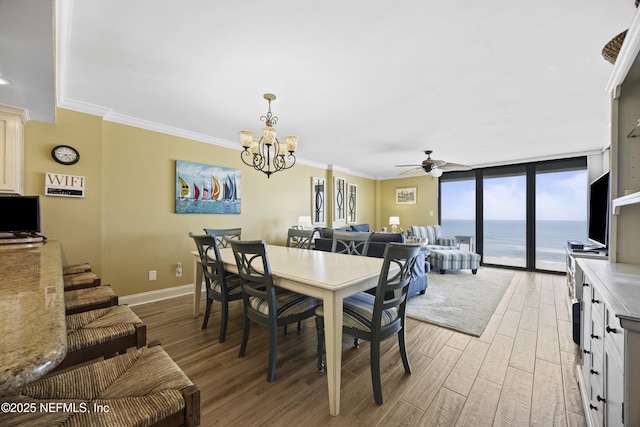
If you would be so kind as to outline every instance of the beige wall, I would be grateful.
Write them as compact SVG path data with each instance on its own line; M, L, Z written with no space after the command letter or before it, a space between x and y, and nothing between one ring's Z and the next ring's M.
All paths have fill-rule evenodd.
M86 198L77 198L41 196L42 232L47 238L61 240L65 265L89 261L105 283L111 284L117 294L122 296L193 283L193 259L190 253L196 248L188 235L190 231L200 233L204 227L221 228L242 226L244 239L265 239L268 243L284 244L287 229L296 223L299 215L311 215L311 177L324 177L327 182L327 226L333 226L333 176L339 176L358 186L358 223L368 223L376 229L380 228L379 211L384 217L397 210L386 208L391 203L395 209L395 185L405 185L399 180L381 182L336 171L326 170L299 164L290 170L267 177L240 162L240 151L105 121L98 117L58 108L56 125L30 121L25 124L25 194L44 195L44 173L53 172L86 177ZM241 215L175 214L175 160L181 160L237 168L242 170L242 211ZM417 178L414 184L420 186L417 205L404 205L398 215L415 218L422 209L431 209L437 212L436 181L428 177L424 186ZM50 156L51 149L58 144L72 145L80 151L81 159L76 165L64 166L55 163ZM184 277L175 278L176 263L183 263ZM157 281L148 282L148 270L157 270ZM378 189L393 185L393 191L380 193Z
M439 223L438 216L438 179L432 177L428 175L421 175L415 177L380 181L379 197L382 202L380 208L378 227L387 227L391 229L388 223L390 216L399 216L400 220L400 227L406 231L412 225L433 225ZM396 189L408 187L416 187L417 191L416 204L395 204Z

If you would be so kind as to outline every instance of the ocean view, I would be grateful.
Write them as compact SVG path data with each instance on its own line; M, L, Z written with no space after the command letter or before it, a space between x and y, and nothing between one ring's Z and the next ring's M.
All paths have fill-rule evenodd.
M587 221L536 221L536 262L565 263L565 251L564 246L568 240L575 240L588 244L587 233ZM524 220L484 220L484 259L491 258L517 259L525 260L526 224ZM466 235L475 236L475 220L442 220L442 231L444 236Z

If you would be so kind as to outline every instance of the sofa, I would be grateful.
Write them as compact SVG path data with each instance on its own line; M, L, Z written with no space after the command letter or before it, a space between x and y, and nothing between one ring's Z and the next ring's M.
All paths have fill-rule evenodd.
M381 258L383 257L387 243L394 242L405 243L406 239L403 233L392 233L372 232L369 240L369 244L366 256ZM430 270L430 265L427 259L429 252L425 250L424 255L424 262L417 262L414 267L408 293L409 297L419 294L424 294L428 284L428 273ZM330 228L318 228L318 237L315 238L315 244L314 249L331 252L333 239L333 233L335 230L352 232L356 233L361 232L370 232L370 228L368 224L361 224L349 227L332 229Z

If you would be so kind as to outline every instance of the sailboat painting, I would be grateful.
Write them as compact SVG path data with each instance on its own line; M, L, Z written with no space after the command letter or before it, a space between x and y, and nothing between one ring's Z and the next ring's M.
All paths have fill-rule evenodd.
M175 195L176 205L176 213L221 214L241 214L241 170L177 160L176 165L176 190Z

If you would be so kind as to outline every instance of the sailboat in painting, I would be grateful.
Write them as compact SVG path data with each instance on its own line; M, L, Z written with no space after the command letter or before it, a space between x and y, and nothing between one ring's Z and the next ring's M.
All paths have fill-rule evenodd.
M181 177L179 177L180 186L181 186L180 194L180 198L184 199L189 197L190 193L190 188L187 182Z
M221 196L221 188L220 184L218 180L215 176L212 175L213 189L212 198L215 200L220 200Z
M195 183L193 184L194 188L194 194L193 198L194 200L198 200L200 196L200 190L198 186Z
M234 198L234 192L235 194L233 183L229 177L227 175L227 179L225 181L225 195L224 200L227 201L232 201Z

